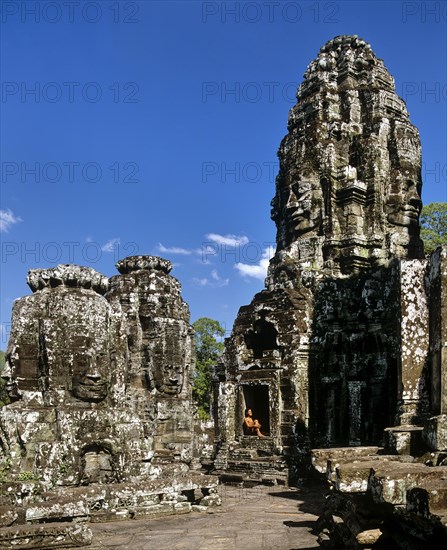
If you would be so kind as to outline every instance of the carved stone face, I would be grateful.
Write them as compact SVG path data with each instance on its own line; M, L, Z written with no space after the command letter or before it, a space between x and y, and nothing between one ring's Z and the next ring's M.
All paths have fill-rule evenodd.
M98 342L93 343L91 338L78 337L72 339L73 351L73 359L71 373L71 387L72 395L78 399L89 402L99 402L105 399L108 394L108 355L105 343L98 345Z
M173 324L165 327L164 334L154 348L152 360L152 369L153 383L156 389L161 393L170 396L180 395L184 384L185 372L188 366L186 363L188 354L187 345L187 331L182 325Z
M2 372L2 378L5 382L5 388L10 400L15 401L21 398L23 391L38 391L39 387L38 353L38 347L32 333L32 325L28 326L29 333L25 335L11 337L6 354L5 361L5 365Z
M11 402L15 401L21 398L21 394L18 386L14 364L12 357L9 352L6 356L6 361L2 373L1 377L5 383L5 390Z
M108 450L98 447L87 450L82 457L81 466L81 485L88 485L94 483L112 483L116 481L113 466L113 457Z
M322 193L321 188L318 182L304 181L299 181L291 184L287 191L284 202L284 215L287 229L292 241L301 236L310 232L318 230L321 224L322 218Z
M166 365L161 369L157 369L155 380L155 386L158 391L170 395L177 395L181 392L183 385L183 367L180 365Z
M422 205L416 182L407 178L401 183L399 191L396 189L392 189L393 193L390 195L387 207L388 212L387 217L389 224L411 228L418 228L419 215Z

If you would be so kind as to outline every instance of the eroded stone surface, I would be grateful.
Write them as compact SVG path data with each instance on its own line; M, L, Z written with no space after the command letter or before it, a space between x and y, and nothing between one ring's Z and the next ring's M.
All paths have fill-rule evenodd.
M421 151L418 131L410 122L404 102L396 95L394 80L368 44L356 36L340 36L328 42L308 68L297 93L298 102L289 113L288 132L279 149L280 166L271 213L277 227L277 251L269 266L265 290L255 296L251 304L240 309L231 337L227 342L223 367L216 370L217 417L220 444L216 467L223 468L241 434L244 407L251 407L272 440L272 452L287 455L291 469L310 446L380 444L384 428L394 424L399 400L402 414L415 418L427 411L427 381L421 381L426 369L427 339L405 352L416 365L409 367L403 391L399 377L401 343L406 339L414 341L422 329L416 321L422 312L420 303L414 310L410 297L406 306L400 303L400 293L408 291L408 277L418 276L419 293L425 295L423 253L419 233L421 178ZM401 269L399 260L418 262Z
M421 148L417 129L410 122L404 102L397 96L392 77L367 43L355 36L340 36L328 42L309 66L297 93L297 103L289 112L288 131L279 148L280 166L271 213L277 228L277 250L269 266L265 289L254 297L250 305L241 308L226 346L223 363L215 369L215 391L218 446L214 465L225 480L250 482L264 452L269 458L264 467L265 476L274 458L284 460L290 481L304 474L310 447L326 447L313 455L315 468L322 473L327 463L332 492L328 501L324 536L329 536L336 546L358 548L387 542L387 534L380 529L386 517L393 531L393 542L404 548L417 547L417 540L434 545L446 539L444 529L431 510L443 509L445 468L412 463L418 460L433 464L439 459L422 458L427 451L439 454L446 450L446 394L447 367L445 354L447 247L425 259L419 235L419 214L421 206ZM267 440L247 439L241 430L245 407L250 407L268 436ZM385 437L387 456L377 453ZM439 481L439 494L429 482ZM267 451L260 447L263 441L270 446Z
M417 258L422 256L418 219L421 206L421 150L418 130L410 123L404 101L396 95L393 78L366 42L355 36L339 36L325 44L307 70L297 93L298 102L289 113L288 132L279 149L280 169L276 185L276 194L272 204L272 216L277 226L278 255L270 267L274 270L288 259L303 269L323 268L337 272L351 273L357 268L383 265L393 257Z
M378 547L384 547L409 549L416 548L443 548L447 542L447 471L445 467L428 467L424 464L415 462L414 457L375 455L367 447L357 448L354 457L349 457L349 449L325 449L312 451L314 463L322 467L322 459L327 458L327 469L326 476L330 487L317 529L320 533L320 542L329 539L334 546L359 549L378 541Z
M0 410L0 455L2 462L3 489L0 504L15 506L20 512L16 518L4 513L1 517L12 533L15 525L45 522L131 518L135 516L190 512L192 504L214 506L221 502L213 493L217 480L194 472L193 453L201 446L193 443L195 409L191 399L191 373L194 362L193 330L189 323L189 308L182 298L180 283L168 274L173 266L166 260L151 255L122 259L117 265L121 274L109 279L90 268L66 265L46 270L31 270L28 279L33 294L17 300L13 309L11 333L3 375L12 402ZM54 546L49 531L47 547ZM29 488L19 483L29 479ZM204 491L199 499L193 491Z

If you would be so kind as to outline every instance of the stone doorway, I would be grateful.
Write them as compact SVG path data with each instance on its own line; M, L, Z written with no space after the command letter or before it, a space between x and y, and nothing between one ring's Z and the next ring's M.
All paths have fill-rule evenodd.
M242 430L243 417L245 409L251 408L253 412L253 417L258 419L262 426L261 430L264 435L270 435L270 410L269 387L267 384L244 384L242 387L242 401L243 401L241 409L242 418L240 424Z

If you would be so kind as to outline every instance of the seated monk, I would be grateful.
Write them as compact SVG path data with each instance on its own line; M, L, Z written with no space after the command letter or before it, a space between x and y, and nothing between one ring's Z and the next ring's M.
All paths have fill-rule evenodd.
M256 435L260 438L264 438L266 436L261 433L260 428L261 430L261 425L257 419L253 419L253 415L252 410L249 408L245 410L245 415L243 424L244 430L244 435Z

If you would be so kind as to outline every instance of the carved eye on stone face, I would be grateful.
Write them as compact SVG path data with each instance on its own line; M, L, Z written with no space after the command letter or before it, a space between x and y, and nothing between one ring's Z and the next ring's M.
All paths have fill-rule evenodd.
M303 182L299 182L291 185L287 202L286 207L288 209L296 210L298 209L301 213L307 210L310 210L311 206L312 190L309 184Z

